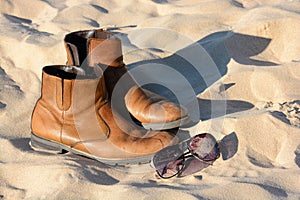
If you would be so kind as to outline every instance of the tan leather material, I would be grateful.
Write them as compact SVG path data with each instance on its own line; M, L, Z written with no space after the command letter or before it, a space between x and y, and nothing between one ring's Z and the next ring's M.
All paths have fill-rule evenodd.
M106 93L103 86L104 82L103 78L99 79L91 80L82 80L73 82L74 85L72 93L73 93L73 101L72 108L71 112L73 113L73 120L75 121L75 125L80 138L80 140L94 140L98 139L105 140L109 134L109 130L105 122L101 120L99 114L98 116L98 111L102 104L106 101L105 98Z
M42 77L42 91L41 98L37 102L32 117L32 125L31 127L33 132L39 136L58 142L61 142L61 136L63 120L62 115L63 117L63 112L59 108L57 104L57 93L61 93L57 87L57 82L61 82L61 79L57 77L53 77L43 72Z
M170 122L181 119L182 117L187 115L187 111L183 108L176 104L161 96L144 89L143 90L136 86L133 86L127 93L125 97L125 103L128 110L135 118L142 122L147 123L163 123Z
M124 151L137 154L145 154L154 153L163 148L170 145L178 142L177 136L175 139L173 134L166 132L154 131L150 131L143 129L136 129L136 126L131 125L127 122L120 116L116 113L113 115L110 107L108 103L101 107L99 112L105 122L109 122L109 126L111 130L113 130L109 136L109 140L113 144L118 147L122 147Z
M108 103L106 103L100 108L99 113L103 120L109 122L109 126L111 130L110 134L107 141L96 140L90 141L83 141L75 145L74 148L78 148L79 145L83 145L95 156L102 158L112 159L123 158L134 158L141 157L146 155L153 154L159 150L169 145L178 143L178 138L173 136L173 134L166 132L149 131L142 129L136 129L119 116L113 115L110 107ZM122 129L119 128L121 125ZM115 122L118 121L118 124Z
M43 69L42 82L42 91L41 98L38 100L32 115L32 132L37 136L44 139L60 143L88 154L92 156L103 158L135 158L152 154L161 149L171 144L178 142L178 138L169 132L149 131L142 128L138 129L133 126L117 115L113 115L110 107L106 99L106 91L103 77L99 79L97 78L85 78L81 76L76 76L73 74L63 71L64 67L60 66L48 66Z
M102 64L104 65L117 67L121 65L123 62L122 52L121 45L121 41L118 39L105 39L92 38L88 39L88 60L89 66L93 67L96 64Z
M62 127L61 125L62 123L61 112L56 112L54 107L52 107L47 101L46 103L44 99L40 99L37 103L35 107L34 111L32 115L32 121L31 128L32 132L41 137L52 141L61 142L61 131Z
M103 140L107 139L108 129L104 121L99 121L99 117L97 111L105 99L104 80L92 79L83 80L79 79L74 80L62 79L56 76L50 75L43 71L42 86L42 94L35 107L32 119L32 130L36 135L71 146L75 143L82 140L99 139ZM50 66L54 68L58 66ZM97 89L101 87L101 90Z

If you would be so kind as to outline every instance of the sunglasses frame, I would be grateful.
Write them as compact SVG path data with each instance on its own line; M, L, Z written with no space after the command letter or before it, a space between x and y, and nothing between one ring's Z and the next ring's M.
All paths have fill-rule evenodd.
M186 143L188 144L187 147L188 152L183 153L177 160L182 159L182 168L178 170L178 172L171 176L167 177L162 177L164 176L160 174L159 170L156 170L157 174L162 178L164 179L168 179L176 176L180 176L182 173L184 171L186 158L194 157L195 158L207 164L212 165L214 161L218 159L220 156L220 152L219 141L216 140L216 145L215 143L218 153L218 154L216 158L208 160L202 159L197 155L192 152L189 145L191 141L197 137L209 133L200 133L202 134L198 134L187 140L182 142L182 143ZM164 170L166 167L165 165Z

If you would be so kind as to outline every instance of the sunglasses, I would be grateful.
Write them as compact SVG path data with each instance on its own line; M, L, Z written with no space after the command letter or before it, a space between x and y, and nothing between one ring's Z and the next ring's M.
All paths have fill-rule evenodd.
M151 164L156 170L158 174L161 178L169 178L173 177L177 175L182 176L184 171L195 172L212 165L214 161L220 157L220 153L219 146L217 141L211 134L207 133L203 133L195 136L190 139L175 145L167 147L157 152L152 159Z

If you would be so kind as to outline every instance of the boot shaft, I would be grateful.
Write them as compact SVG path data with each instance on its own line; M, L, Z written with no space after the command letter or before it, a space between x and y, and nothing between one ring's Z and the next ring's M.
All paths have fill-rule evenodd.
M127 73L127 69L123 61L121 42L121 40L117 38L111 33L101 29L96 30L82 31L73 32L65 36L65 45L68 57L67 64L80 66L90 74L91 68L93 73L104 77L107 93L108 100L111 100L112 94L116 84L120 79L123 75ZM135 81L128 76L127 79L130 78L128 81L126 79L126 84L132 85L136 84ZM123 96L126 94L118 94Z
M62 111L68 111L71 107L76 110L79 109L78 112L87 107L96 106L105 100L106 91L103 82L103 78L99 78L93 75L91 76L84 76L73 73L66 72L65 69L70 67L65 66L61 65L62 66L47 66L43 68L42 77L42 83L41 100L42 100L55 107ZM74 104L80 105L79 108L74 108Z
M114 37L112 33L99 29L100 30L79 31L71 33L66 35L64 40L67 53L68 57L67 65L73 65L80 66L84 65L84 67L88 66L89 67L93 67L98 64L103 65L115 67L121 66L123 64L123 60L121 43L120 39Z

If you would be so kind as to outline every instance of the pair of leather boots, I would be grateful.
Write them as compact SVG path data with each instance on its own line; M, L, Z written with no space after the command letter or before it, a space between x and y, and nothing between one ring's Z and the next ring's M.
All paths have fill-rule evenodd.
M42 73L42 82L41 97L37 102L32 115L31 133L31 146L35 149L43 149L57 151L68 151L95 159L104 163L114 165L121 165L142 163L149 162L154 153L167 146L172 145L178 142L177 136L168 131L161 131L181 126L188 121L188 115L186 109L158 95L139 87L127 71L122 55L121 41L108 31L99 29L97 30L77 31L66 35L64 40L67 53L67 65L44 66ZM126 83L120 93L114 91L118 82L127 75ZM117 98L116 109L112 110L112 101ZM119 113L118 106L124 102L123 111Z

